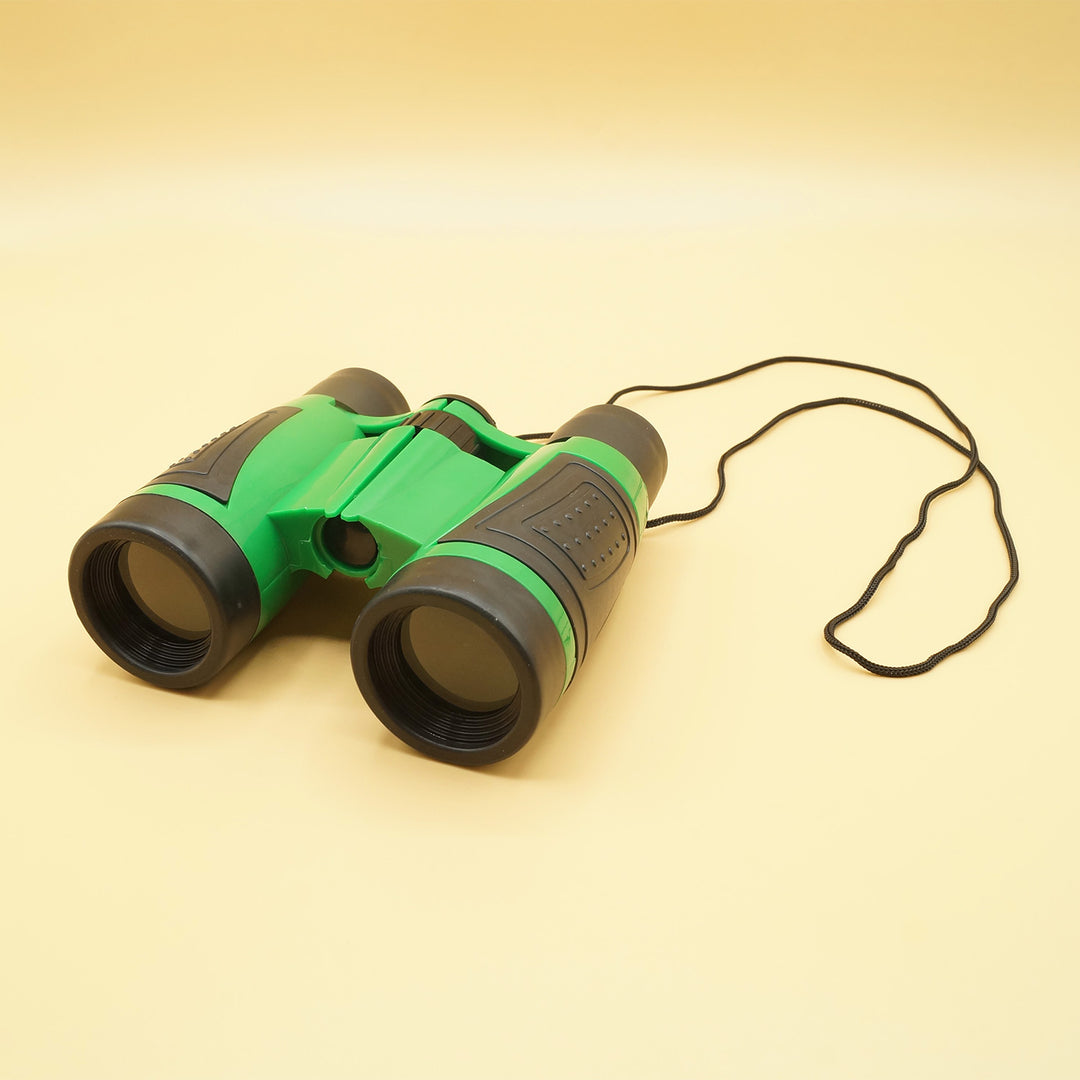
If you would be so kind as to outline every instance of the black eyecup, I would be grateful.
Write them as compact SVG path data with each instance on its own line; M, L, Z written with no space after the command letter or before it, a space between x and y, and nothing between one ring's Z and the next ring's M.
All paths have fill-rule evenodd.
M480 766L502 760L520 749L562 694L566 671L565 651L556 627L538 600L523 585L493 566L463 556L432 556L406 565L363 610L354 628L351 650L354 675L364 698L383 724L403 741L428 756L454 764ZM411 610L426 606L452 611L485 630L499 645L512 666L520 690L508 705L482 713L463 710L433 694L408 667L401 645L401 627Z
M604 404L586 408L558 428L547 441L551 443L564 441L574 436L584 436L606 443L624 455L634 466L646 484L649 506L655 500L666 474L668 462L667 452L661 437L654 427L640 414L615 404Z
M457 394L436 394L430 400L444 399L448 402L460 402L476 410L487 422L493 426L497 426L495 421L491 414L481 405L473 399Z
M320 394L333 397L338 405L356 414L364 416L394 416L409 412L410 407L399 389L385 377L371 370L362 368L347 368L334 373L309 390L307 394Z
M187 688L202 685L219 672L256 634L261 614L260 593L254 572L238 545L223 527L202 511L183 501L158 494L140 493L125 499L86 532L76 544L69 563L69 586L78 616L91 636L109 657L132 674L162 687ZM209 613L210 632L194 641L181 639L156 625L138 609L120 578L119 557L127 542L138 542L172 558L187 570Z

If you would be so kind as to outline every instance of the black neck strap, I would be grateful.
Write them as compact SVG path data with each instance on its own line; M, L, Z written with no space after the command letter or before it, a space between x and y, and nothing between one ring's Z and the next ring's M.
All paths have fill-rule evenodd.
M915 388L930 398L965 438L967 446L930 424L897 408L857 398L839 397L802 403L780 413L750 436L723 453L718 464L718 489L710 502L696 510L664 515L647 521L647 528L692 521L711 513L718 506L726 490L725 464L731 457L752 444L785 419L802 412L834 406L845 405L873 410L907 422L938 438L969 460L961 476L931 490L922 500L914 527L902 536L855 603L828 621L823 632L828 644L874 674L889 677L904 677L926 673L947 657L968 647L992 625L999 609L1019 580L1019 565L1015 545L1003 514L999 487L992 473L980 459L972 432L932 389L917 380L885 369L840 360L795 356L782 356L764 360L716 377L679 385L636 385L620 390L609 399L609 405L628 394L639 392L682 392L714 386L774 365L792 363L831 366L871 373ZM867 658L837 638L835 630L865 608L886 576L895 568L908 546L925 531L930 504L938 497L967 483L979 471L992 489L995 520L1006 550L1010 569L1008 580L989 606L985 619L959 640L931 654L920 662L899 666L883 665Z

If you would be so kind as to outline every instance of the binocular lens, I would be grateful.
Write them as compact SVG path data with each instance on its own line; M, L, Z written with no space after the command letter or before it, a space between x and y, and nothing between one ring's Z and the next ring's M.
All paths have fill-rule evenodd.
M414 608L404 619L401 629L401 649L410 669L429 690L459 708L478 713L499 709L509 704L518 692L518 680L505 653L484 629L453 611L427 606Z
M384 586L358 617L352 640L353 670L362 693L384 724L408 744L435 758L462 764L487 764L507 757L525 744L540 719L560 697L566 681L567 663L564 642L545 608L524 585L491 564L458 555L435 555L410 563Z
M211 628L209 612L188 572L166 555L141 543L133 541L125 544L119 554L120 576L132 599L150 620L164 631L186 639L197 639L209 633Z
M112 540L96 547L87 560L83 578L87 603L95 612L103 633L112 641L116 649L136 662L151 665L165 672L187 670L208 652L211 628L209 612L186 571L167 556L137 541Z
M371 638L366 668L380 698L388 703L412 736L435 745L476 752L501 742L518 719L518 681L507 657L488 633L459 613L427 606L399 610L379 623Z

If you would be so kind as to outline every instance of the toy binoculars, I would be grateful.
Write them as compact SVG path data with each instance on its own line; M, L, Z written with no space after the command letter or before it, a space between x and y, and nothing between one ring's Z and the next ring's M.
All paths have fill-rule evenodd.
M657 431L638 414L613 404L582 410L541 445L502 433L483 408L466 398L441 395L412 412L393 383L366 369L347 369L332 375L299 399L257 415L183 458L113 509L80 538L72 552L68 581L79 618L98 645L125 670L162 687L190 688L209 681L278 613L308 574L360 577L377 592L361 611L352 634L351 658L358 687L382 723L413 747L440 760L477 765L500 760L520 749L580 669L631 568L650 506L666 474L667 454Z

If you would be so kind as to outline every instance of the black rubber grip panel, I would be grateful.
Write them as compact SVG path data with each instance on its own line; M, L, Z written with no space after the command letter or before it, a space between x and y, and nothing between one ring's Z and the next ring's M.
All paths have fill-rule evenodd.
M536 572L551 587L568 614L576 639L579 671L590 641L604 624L631 567L637 548L636 514L624 493L596 466L572 455L559 455L518 488L482 510L444 537L441 542L476 542L509 554Z
M223 503L227 503L239 471L247 457L268 433L300 410L294 406L281 406L252 418L230 429L172 465L169 469L151 480L149 484L178 484L204 493Z

